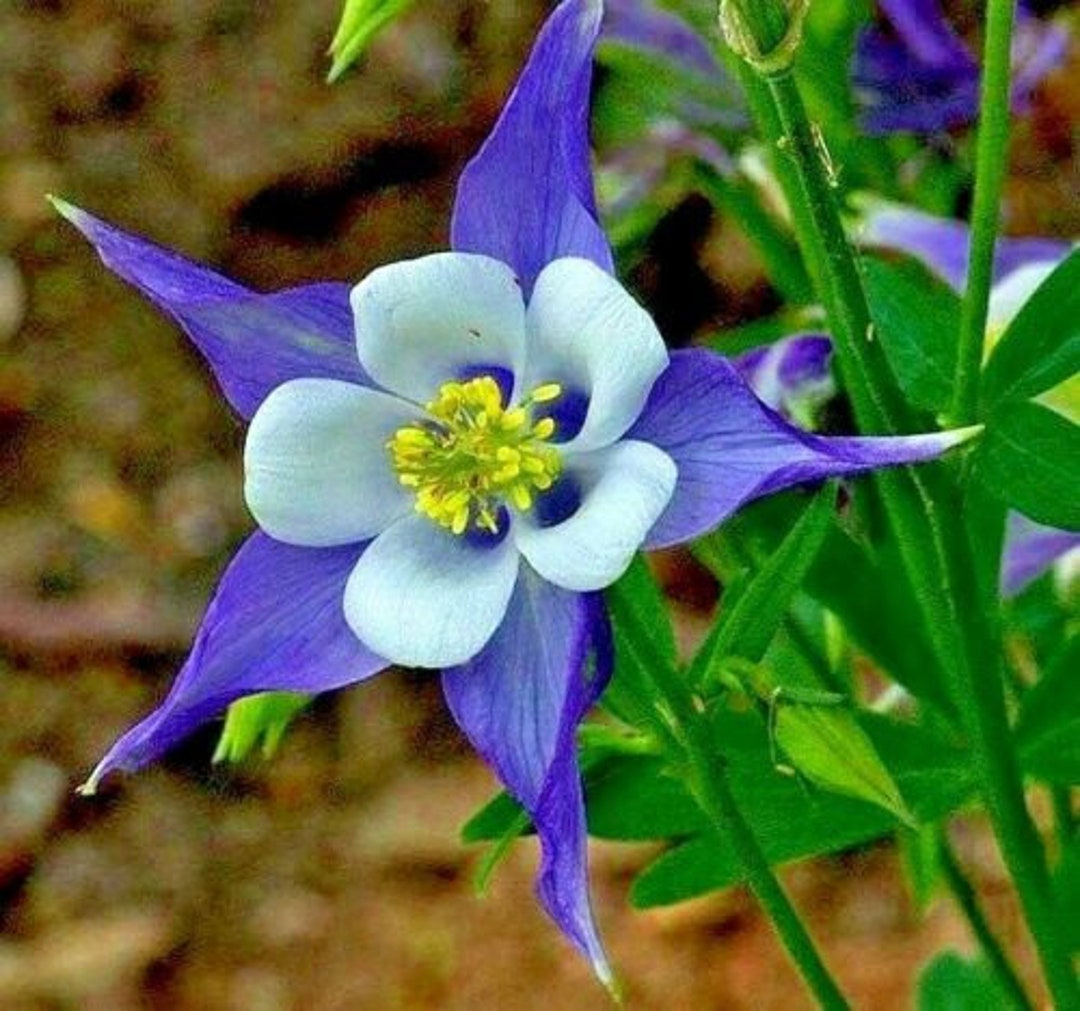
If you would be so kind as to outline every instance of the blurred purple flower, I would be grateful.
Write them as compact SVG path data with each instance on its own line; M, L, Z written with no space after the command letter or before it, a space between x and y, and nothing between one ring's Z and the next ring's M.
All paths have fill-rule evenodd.
M975 121L978 109L979 67L976 59L948 23L937 0L880 0L880 6L892 30L870 26L857 39L853 74L856 91L862 105L861 126L870 135L881 135L902 131L932 134ZM1064 26L1040 22L1021 6L1018 11L1013 47L1012 105L1015 113L1027 112L1033 91L1052 70L1064 61L1070 38Z
M1011 512L1007 519L1004 554L1000 577L1001 592L1006 597L1015 596L1055 565L1071 555L1080 555L1080 532L1063 530L1042 525L1017 512Z
M816 332L795 334L745 353L734 359L734 364L759 398L771 408L801 427L812 429L817 410L836 394L836 385L831 371L832 343L828 335Z
M238 698L270 689L317 693L367 679L393 662L440 669L448 706L466 735L532 817L544 853L537 888L544 907L608 985L613 979L589 909L586 828L574 735L612 673L611 636L600 590L621 576L635 550L687 540L712 528L749 500L797 483L935 457L964 438L965 432L891 438L820 438L795 429L758 400L728 362L703 349L668 356L654 324L612 276L612 257L594 207L588 140L589 80L603 6L598 0L566 0L552 12L492 133L460 178L452 222L452 251L382 267L353 288L330 282L259 295L69 205L57 206L92 243L105 263L179 322L206 358L231 405L251 423L245 449L245 496L261 529L242 546L221 580L183 669L160 707L121 737L92 772L88 790L112 770L142 767Z

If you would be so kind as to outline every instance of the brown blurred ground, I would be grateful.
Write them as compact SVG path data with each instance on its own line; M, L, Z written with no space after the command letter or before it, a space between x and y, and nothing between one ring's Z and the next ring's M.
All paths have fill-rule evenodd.
M532 844L521 844L482 903L470 891L476 855L457 844L457 827L492 790L490 777L461 746L430 680L396 675L322 703L292 732L278 761L238 772L210 771L211 730L153 771L111 784L97 801L77 800L71 791L118 732L161 697L217 573L249 525L240 500L240 431L182 337L109 275L42 199L56 193L264 289L320 278L358 278L376 264L444 246L454 177L489 126L537 22L539 4L499 0L426 4L377 44L366 69L334 89L322 84L323 52L337 14L337 0L301 3L188 0L8 2L0 5L0 939L0 1007L11 1009L270 1011L404 1008L607 1008L607 999L531 900ZM806 1002L767 929L741 892L643 916L627 909L626 888L650 850L603 845L594 847L598 914L634 1008L793 1008ZM965 930L941 904L922 923L904 898L892 850L884 848L795 868L788 878L854 997L881 1010L907 1006L912 979L929 953L947 943L969 948ZM964 843L996 912L1017 932L993 853L976 831ZM1043 214L1061 182L1037 173L1021 204ZM707 258L743 279L748 267L727 251Z

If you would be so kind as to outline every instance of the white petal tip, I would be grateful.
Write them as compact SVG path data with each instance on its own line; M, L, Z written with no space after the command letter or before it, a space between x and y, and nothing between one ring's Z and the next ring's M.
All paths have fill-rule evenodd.
M980 435L984 431L985 427L982 423L948 431L942 434L947 438L946 448L953 448L966 442Z

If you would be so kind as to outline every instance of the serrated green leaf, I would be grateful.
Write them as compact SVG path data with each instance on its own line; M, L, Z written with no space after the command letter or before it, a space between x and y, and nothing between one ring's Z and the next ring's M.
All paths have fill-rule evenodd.
M1026 694L1023 700L1016 732L1022 763L1027 772L1047 781L1064 785L1080 784L1080 635L1073 635L1065 644L1041 678Z
M988 492L999 500L1041 523L1066 529L1080 529L1080 427L1053 411L1034 403L1008 402L1000 406L990 418L975 458L975 473Z
M983 376L983 400L990 409L1008 399L1029 399L1076 375L1080 370L1080 251L1074 251L1046 280L1024 305L994 349Z
M946 409L951 400L960 318L960 300L949 288L934 278L921 266L913 263L889 264L869 257L864 264L864 274L875 327L875 338L880 340L898 384L911 404L935 412Z

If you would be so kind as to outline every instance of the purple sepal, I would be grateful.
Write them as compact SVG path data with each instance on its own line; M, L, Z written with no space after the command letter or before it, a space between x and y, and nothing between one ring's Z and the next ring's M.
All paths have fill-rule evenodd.
M889 437L818 437L795 428L756 397L731 363L704 348L673 352L669 367L656 382L641 416L626 436L652 443L670 455L678 467L678 481L670 504L650 533L644 547L652 549L690 540L717 526L748 501L798 484L935 458L963 438L955 433Z
M1080 548L1080 532L1068 531L1042 525L1017 512L1009 512L1007 522L1000 580L1001 594L1005 597L1015 596L1038 578L1067 553Z
M966 284L969 252L970 230L966 224L895 204L883 203L871 208L864 218L858 237L861 244L901 252L916 258L955 290L962 291ZM1064 259L1072 248L1068 242L1033 237L1025 238L999 238L995 246L994 282L999 281L1020 267L1037 262L1055 262Z
M482 653L465 665L444 671L443 688L452 714L470 741L533 820L544 852L536 892L549 915L590 961L599 978L610 987L613 977L591 913L588 889L586 824L576 745L576 729L607 684L612 664L610 633L601 595L573 593L547 584L524 566L503 622Z
M459 178L451 229L451 246L458 251L485 254L509 264L515 270L528 296L541 269L556 258L574 256L589 259L609 273L613 272L612 252L598 221L591 173L588 122L592 64L602 13L600 0L564 0L546 21L526 65L493 130Z
M363 680L387 667L386 661L367 650L346 625L342 607L345 584L365 545L327 549L291 547L256 531L238 551L223 576L198 631L190 655L161 706L127 732L110 749L88 780L87 791L91 792L102 777L115 770L133 771L151 762L239 697L263 691L278 690L318 693Z
M126 282L130 283L179 324L203 354L231 405L244 419L249 419L270 390L297 377L335 378L370 385L357 359L348 284L319 283L268 294L255 293L170 251L111 226L82 210L57 200L56 207L92 243L104 263Z

